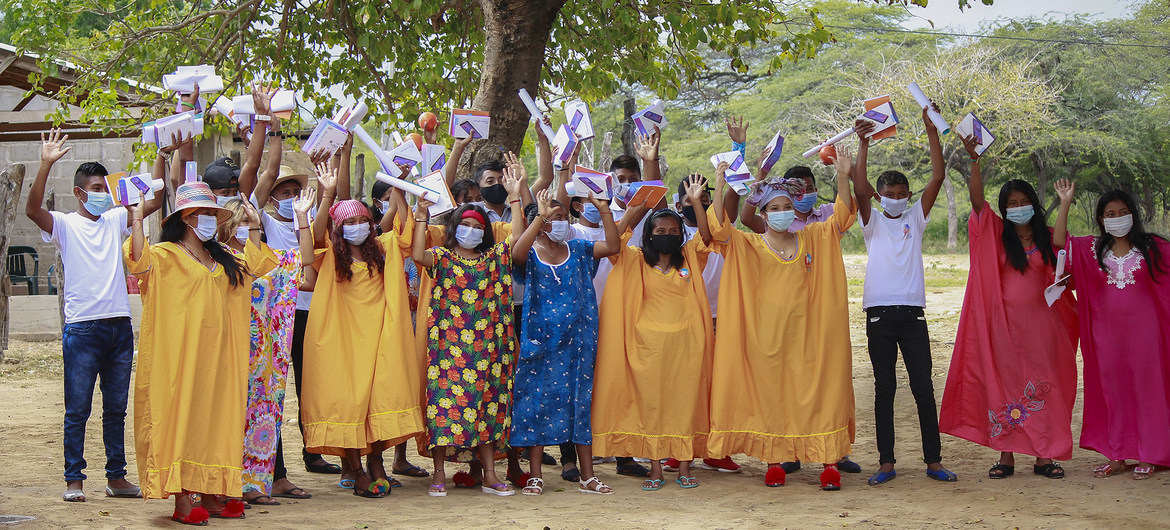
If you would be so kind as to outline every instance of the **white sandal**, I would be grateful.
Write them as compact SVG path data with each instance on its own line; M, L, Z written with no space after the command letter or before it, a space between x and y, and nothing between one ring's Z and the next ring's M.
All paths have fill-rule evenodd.
M83 490L77 489L68 489L62 496L63 500L69 502L86 502L86 498L85 494Z
M587 480L579 481L580 484L579 491L585 493L605 495L613 495L614 491L613 488L601 482L598 477L595 476ZM598 491L603 488L609 488L609 492ZM590 484L596 481L596 485L591 488Z
M543 492L543 488L544 482L542 478L532 477L527 482L521 493L524 495L535 496L541 495Z

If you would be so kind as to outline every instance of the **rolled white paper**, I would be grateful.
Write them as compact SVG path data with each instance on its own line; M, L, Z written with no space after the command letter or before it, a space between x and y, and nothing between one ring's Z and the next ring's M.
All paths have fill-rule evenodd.
M390 176L382 172L377 172L375 179L411 194L422 198L430 202L435 203L439 201L441 197L439 193L404 180Z
M1064 272L1066 261L1066 250L1062 250L1058 251L1056 268L1055 275L1056 280L1058 281L1064 276Z
M835 144L855 133L855 129L851 127L846 130L838 134L813 148L803 153L803 158L810 158L818 153L823 148Z
M543 114L536 105L534 100L525 88L519 88L519 95L532 117L536 121L548 140L551 141L556 134L550 126L543 121Z
M364 129L360 124L355 124L353 131L355 134L360 139L369 147L380 164L385 171L396 171L397 169L392 160L389 156L381 147Z
M950 126L942 116L932 108L930 100L929 100L916 82L912 82L907 86L910 92L916 101L920 108L928 108L927 115L941 134L947 134L950 130Z

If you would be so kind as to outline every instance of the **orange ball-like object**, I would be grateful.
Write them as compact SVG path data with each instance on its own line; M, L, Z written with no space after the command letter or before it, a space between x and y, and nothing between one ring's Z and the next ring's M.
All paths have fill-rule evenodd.
M430 112L423 112L418 119L418 123L419 127L428 132L436 129L438 123L436 115Z

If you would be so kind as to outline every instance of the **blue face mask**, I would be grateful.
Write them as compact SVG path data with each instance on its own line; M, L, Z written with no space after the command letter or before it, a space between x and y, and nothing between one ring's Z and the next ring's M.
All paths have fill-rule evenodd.
M805 213L810 212L814 206L818 198L816 194L811 192L808 192L803 195L801 199L794 201L794 208L798 211Z
M1014 207L1006 209L1006 219L1017 225L1025 225L1034 217L1034 209L1033 205L1026 205L1024 206Z
M111 208L112 204L112 197L110 193L100 192L86 191L87 197L83 205L88 212L95 216L100 216Z
M769 227L773 230L779 232L787 231L795 218L795 210L786 210L782 211L767 212L767 222Z
M283 200L277 201L277 206L276 210L279 215L287 219L292 219L294 216L293 204L296 198L290 198Z
M580 216L590 223L597 224L601 222L601 216L599 210L591 203L585 203L585 204Z

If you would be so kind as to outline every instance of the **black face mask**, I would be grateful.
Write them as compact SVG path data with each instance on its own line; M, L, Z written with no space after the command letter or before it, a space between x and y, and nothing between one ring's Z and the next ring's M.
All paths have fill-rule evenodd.
M690 205L682 207L681 212L683 216L689 223L693 224L697 224L697 219L695 210L693 205Z
M681 248L682 242L682 235L659 234L651 235L650 242L653 249L660 254L668 255L675 254Z
M504 204L507 199L507 192L503 184L497 184L480 189L483 200L490 204Z

